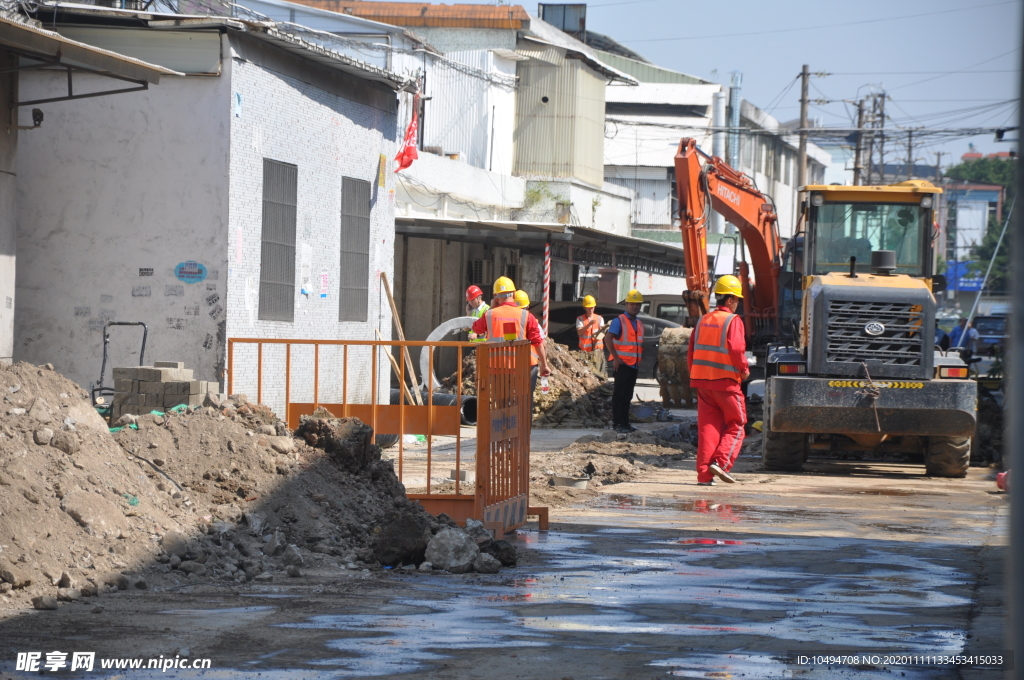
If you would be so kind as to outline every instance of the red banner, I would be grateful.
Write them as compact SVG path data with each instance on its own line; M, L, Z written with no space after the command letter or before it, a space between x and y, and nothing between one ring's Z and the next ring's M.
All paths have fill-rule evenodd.
M395 173L411 166L414 160L418 159L417 143L418 131L418 117L420 97L419 92L414 97L412 118L407 128L403 144L394 160L398 163Z

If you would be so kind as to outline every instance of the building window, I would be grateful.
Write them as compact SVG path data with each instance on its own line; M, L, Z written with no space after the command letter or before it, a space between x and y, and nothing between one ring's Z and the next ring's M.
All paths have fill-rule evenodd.
M345 177L342 182L341 221L341 252L339 282L339 321L365 322L368 318L369 258L371 186L370 182Z
M264 158L263 171L263 201L259 309L259 320L294 321L296 216L297 208L297 166Z

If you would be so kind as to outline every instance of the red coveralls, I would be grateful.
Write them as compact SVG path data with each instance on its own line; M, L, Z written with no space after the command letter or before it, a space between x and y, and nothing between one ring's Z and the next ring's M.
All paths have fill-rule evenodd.
M746 420L745 400L741 387L742 377L749 371L745 353L745 330L741 317L732 314L727 307L722 306L702 317L694 331L689 343L688 358L692 386L698 390L698 422L697 475L698 482L712 481L714 476L707 467L713 462L727 472L733 467L742 445ZM714 342L714 349L701 349L697 346L708 347L705 343L720 338L721 326L727 321L725 342ZM705 365L719 362L719 367Z

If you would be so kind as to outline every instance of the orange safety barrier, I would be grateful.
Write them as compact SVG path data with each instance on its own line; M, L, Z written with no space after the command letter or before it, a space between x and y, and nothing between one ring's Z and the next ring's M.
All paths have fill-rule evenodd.
M232 394L240 383L255 380L256 401L263 404L265 391L272 392L282 408L289 428L298 428L301 418L322 407L337 417L358 417L380 435L398 435L396 473L406 488L424 487L407 495L434 515L445 513L461 524L470 518L480 520L498 536L525 524L528 515L538 515L541 529L548 529L547 507L529 507L529 447L531 426L529 341L495 343L232 338L228 340L227 389ZM466 470L460 414L463 358L467 349L475 352L477 415L475 458L475 483L469 491L462 479ZM416 395L402 388L395 404L390 403L392 367L397 367L399 385L407 383L405 355L412 346L427 352L430 375L424 376L427 387L423 406L410 402ZM455 348L457 355L456 392L454 405L434 405L433 376L435 350L442 347ZM426 435L425 462L406 452L405 434ZM436 436L454 437L454 461L446 452L436 453L434 442ZM455 463L450 475L452 483L433 481L438 464ZM301 370L296 370L295 347L308 356L312 347L311 368L300 359ZM293 385L293 371L302 373L310 384ZM367 363L361 363L366 353L369 367L369 390L364 381ZM272 370L265 370L268 353L274 353ZM355 385L363 387L359 395L350 396ZM255 356L241 348L256 345ZM336 355L323 366L326 351ZM388 395L382 404L380 396L384 384ZM239 367L247 359L256 366ZM398 356L382 362L394 350ZM292 399L297 390L305 399ZM322 390L322 373L328 376Z

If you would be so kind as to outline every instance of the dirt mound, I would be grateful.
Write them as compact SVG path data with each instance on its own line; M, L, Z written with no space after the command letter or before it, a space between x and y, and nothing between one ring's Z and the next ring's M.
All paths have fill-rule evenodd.
M0 608L27 607L32 598L45 595L72 599L118 589L162 587L209 580L252 581L297 574L308 564L353 568L420 562L428 540L446 525L407 499L390 461L381 460L380 449L372 444L372 429L355 419L308 420L294 437L271 410L234 395L220 408L206 407L121 419L128 424L112 434L91 406L86 392L51 369L24 364L0 368L0 390L5 402L0 410Z
M539 379L534 395L533 428L551 428L558 427L571 428L604 427L611 418L610 404L613 386L607 379L594 373L583 354L556 343L549 338L545 341L549 366L551 373L548 379L549 392L542 392ZM475 354L464 358L462 377L462 394L475 395ZM453 392L458 377L454 374L441 381L444 390Z
M531 454L531 502L558 507L572 504L598 495L601 487L635 480L650 468L679 467L695 457L695 447L688 442L667 440L650 433L640 431L627 435L608 432L597 435L585 435L557 453ZM550 479L555 475L566 477L591 477L586 490L553 486Z

